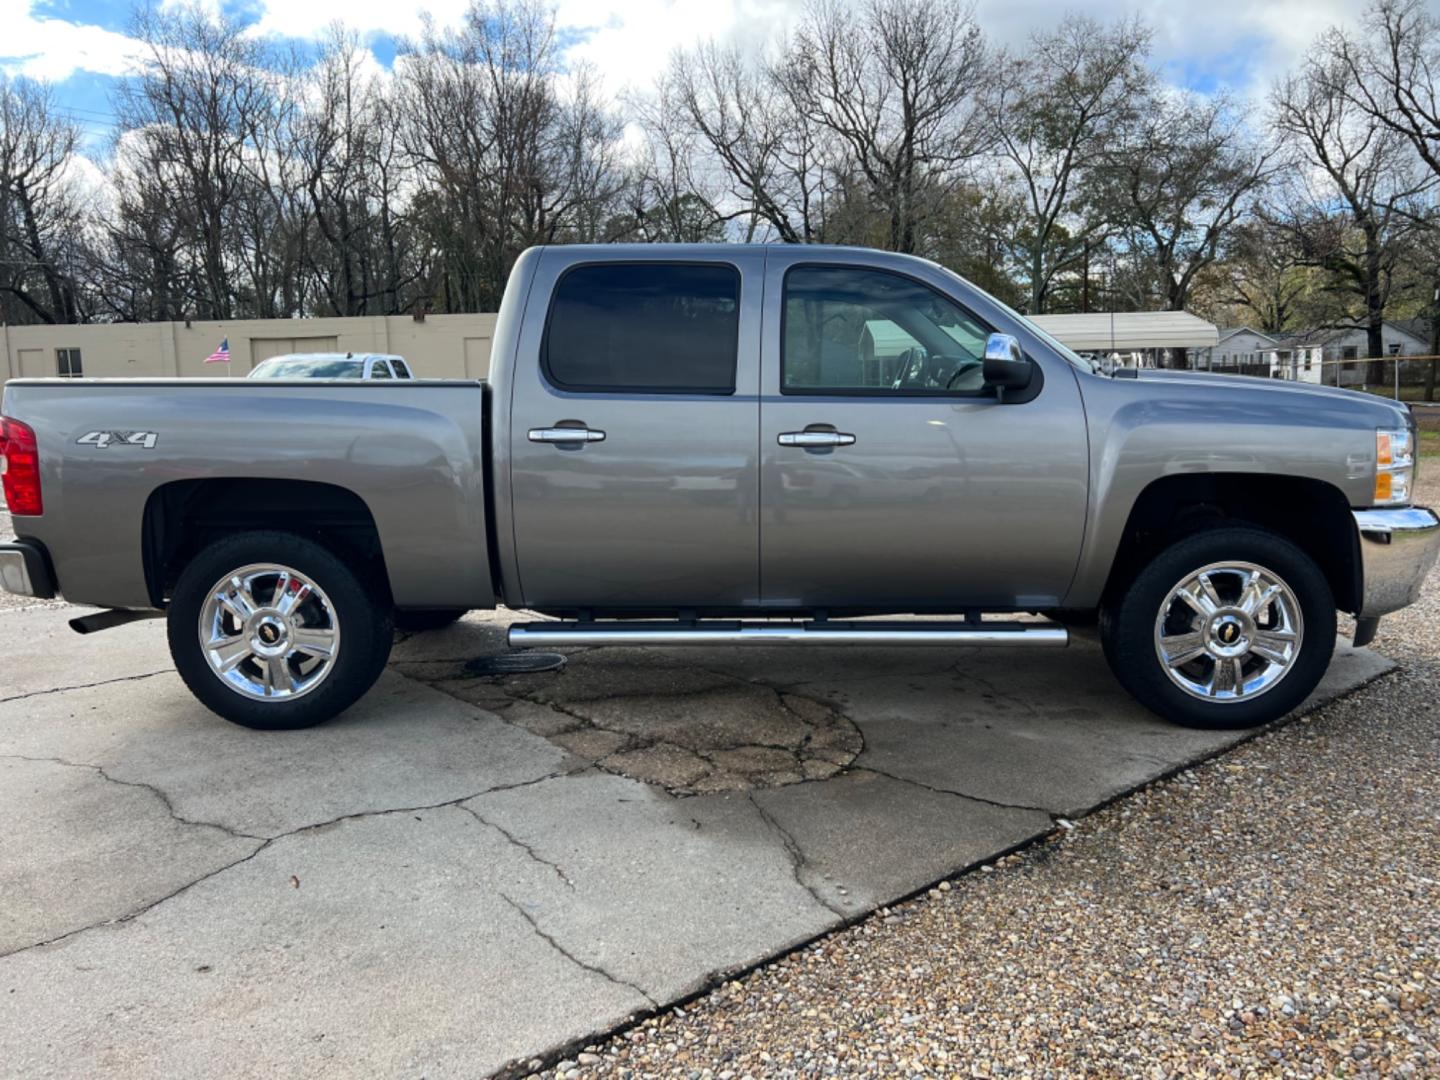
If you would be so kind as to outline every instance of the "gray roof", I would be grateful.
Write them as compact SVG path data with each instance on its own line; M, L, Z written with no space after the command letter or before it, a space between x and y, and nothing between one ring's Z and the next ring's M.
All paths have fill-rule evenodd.
M1276 335L1277 340L1294 344L1326 344L1339 337L1359 332L1364 333L1365 327L1357 325L1350 326L1324 326L1283 332ZM1395 320L1386 319L1382 324L1385 329L1400 332L1423 341L1428 341L1428 320L1421 319Z
M1277 336L1265 332L1256 330L1247 326L1240 326L1231 328L1220 330L1217 345L1236 335L1243 333L1248 333L1273 343L1277 343Z

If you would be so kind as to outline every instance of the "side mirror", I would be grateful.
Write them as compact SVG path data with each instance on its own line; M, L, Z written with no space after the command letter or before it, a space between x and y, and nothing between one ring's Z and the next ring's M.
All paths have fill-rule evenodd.
M1006 390L1020 391L1028 387L1034 373L1031 363L1024 357L1018 340L1009 334L993 333L987 338L983 361L983 374L985 386L997 388L999 400L1003 401Z

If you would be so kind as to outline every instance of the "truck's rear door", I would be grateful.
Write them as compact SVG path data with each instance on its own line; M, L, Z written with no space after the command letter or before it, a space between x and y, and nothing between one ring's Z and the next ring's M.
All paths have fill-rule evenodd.
M516 565L526 607L610 610L740 607L758 602L758 378L764 248L737 248L721 257L707 254L691 258L657 247L616 255L572 249L545 250L531 285L512 382L509 462Z

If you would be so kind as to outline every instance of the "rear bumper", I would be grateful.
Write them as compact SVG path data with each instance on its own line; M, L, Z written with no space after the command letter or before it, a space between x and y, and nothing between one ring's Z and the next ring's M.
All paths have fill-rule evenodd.
M1418 598L1425 579L1440 553L1440 518L1429 508L1409 508L1358 510L1353 512L1358 531L1362 568L1363 595L1359 618L1373 618L1393 612L1414 603Z
M38 543L27 541L15 541L0 544L0 588L17 595L45 599L53 598L56 594L55 582L49 567L49 561L43 548Z

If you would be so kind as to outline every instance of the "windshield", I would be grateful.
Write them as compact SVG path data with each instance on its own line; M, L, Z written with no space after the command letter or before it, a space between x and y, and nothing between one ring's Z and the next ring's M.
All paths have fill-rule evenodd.
M250 374L250 378L271 378L362 379L364 370L364 361L343 358L331 359L273 358L258 365Z

